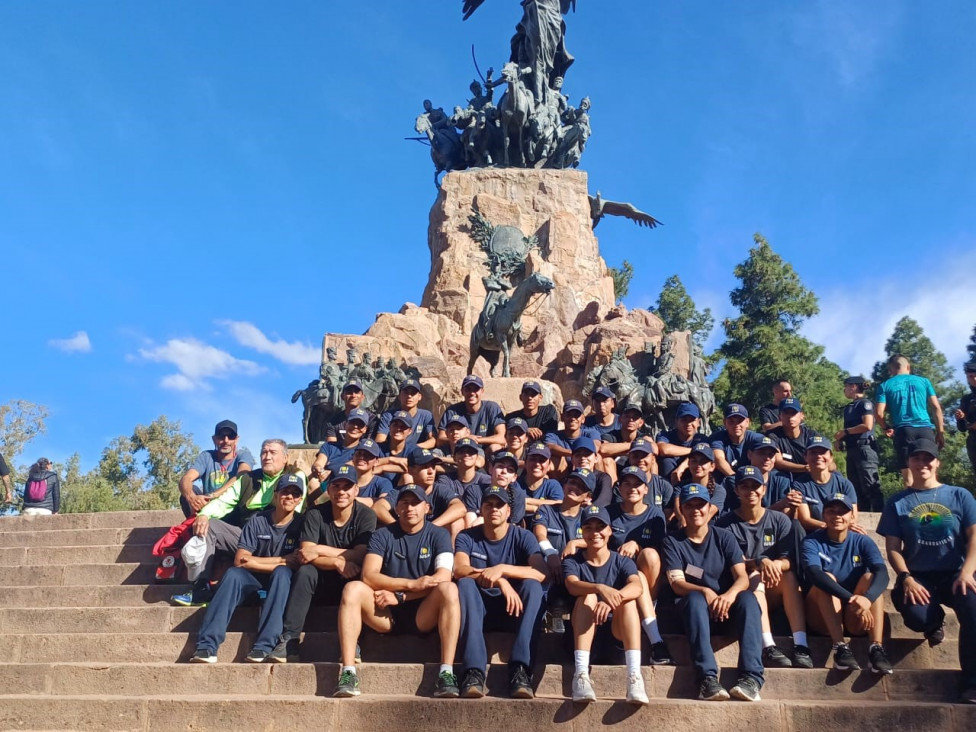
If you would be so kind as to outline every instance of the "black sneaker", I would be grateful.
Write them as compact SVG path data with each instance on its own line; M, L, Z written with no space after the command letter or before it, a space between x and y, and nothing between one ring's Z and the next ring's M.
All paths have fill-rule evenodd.
M444 671L439 674L434 687L433 698L456 698L460 695L455 675L451 672Z
M463 671L459 695L464 698L481 698L485 696L485 676L484 672L476 668L470 668Z
M300 660L299 651L299 643L298 639L281 639L274 648L267 656L267 661L277 663L296 662Z
M760 685L758 681L752 677L748 676L744 676L739 679L734 687L730 691L730 695L735 698L740 700L753 702L761 700L760 693Z
M699 700L712 701L722 701L730 699L730 694L719 682L716 676L707 676L701 680L699 695Z
M881 675L889 675L893 673L893 667L884 650L880 644L872 644L868 651L869 663L869 668L873 673Z
M245 660L250 663L261 663L267 660L269 656L269 652L257 649L253 649L246 657Z
M860 667L849 645L845 643L841 643L836 646L834 653L834 668L843 671L859 671Z
M202 663L213 664L217 662L217 657L214 651L203 649L198 649L189 660L190 663Z
M959 703L964 704L976 704L976 688L971 687L962 691L959 698Z
M777 647L773 645L764 648L762 652L762 661L765 668L792 668L792 663L788 657Z
M333 694L334 697L345 698L357 696L361 694L360 684L358 674L347 670L340 673L337 685Z
M673 665L673 661L666 645L663 640L652 644L651 643L648 661L648 665Z
M942 643L945 637L944 621L934 630L925 634L925 638L926 638L930 647L936 646Z
M510 697L520 699L530 699L534 698L534 692L531 681L531 675L526 667L522 664L514 664L511 668L509 681Z
M807 646L801 645L795 645L793 652L793 666L797 668L812 669L814 666L810 650Z

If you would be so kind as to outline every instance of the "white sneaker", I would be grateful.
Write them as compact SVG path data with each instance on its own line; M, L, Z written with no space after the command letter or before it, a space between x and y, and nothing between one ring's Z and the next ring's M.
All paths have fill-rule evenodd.
M637 705L646 705L650 703L646 693L643 678L640 673L629 673L627 680L627 685L626 702Z
M572 689L572 698L574 702L592 702L596 700L596 696L589 677L586 672L578 672L573 676Z

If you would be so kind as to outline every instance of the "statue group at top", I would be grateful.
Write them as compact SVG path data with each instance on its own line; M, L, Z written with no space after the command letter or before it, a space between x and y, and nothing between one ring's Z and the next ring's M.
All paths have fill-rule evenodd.
M435 183L440 172L495 165L529 168L577 168L591 131L589 118L590 100L584 96L577 108L572 107L562 89L565 74L575 59L565 49L565 14L575 7L575 0L522 0L523 16L512 39L510 61L503 66L500 79L492 79L494 69L489 69L483 85L476 79L470 86L472 96L466 107L455 106L450 116L428 100L424 100L424 112L416 119L415 130L429 141L435 169ZM463 13L466 20L485 0L464 0ZM500 86L506 87L496 105L494 99L494 89Z

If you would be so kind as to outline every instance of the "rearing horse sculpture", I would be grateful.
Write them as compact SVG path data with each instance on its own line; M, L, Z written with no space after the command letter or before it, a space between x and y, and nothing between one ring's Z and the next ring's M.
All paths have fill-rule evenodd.
M530 300L536 294L551 292L554 287L553 281L536 272L522 281L507 300L500 301L493 311L487 315L483 312L471 335L470 344L470 355L467 373L473 373L473 369L478 357L483 356L490 366L489 373L493 377L500 354L503 358L502 377L509 377L511 349L516 345L521 345L521 316L527 307Z
M502 77L507 83L507 89L498 105L498 117L503 139L503 166L515 165L523 168L526 164L524 132L528 125L528 121L534 106L533 96L522 80L523 71L514 61L505 64L502 70ZM514 144L516 151L515 160L513 163L510 148Z

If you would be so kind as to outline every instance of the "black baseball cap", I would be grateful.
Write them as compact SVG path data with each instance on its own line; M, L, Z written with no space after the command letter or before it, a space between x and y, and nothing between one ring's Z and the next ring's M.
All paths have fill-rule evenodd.
M415 448L408 456L408 467L423 466L431 464L437 465L442 463L441 457L433 451L425 448Z
M412 388L418 390L416 391L422 392L422 388L420 382L415 379L406 379L399 387L399 391L402 391L408 388Z
M238 433L238 428L236 423L230 420L222 420L215 425L213 436L218 436L222 430L228 430L236 436Z
M473 374L468 374L462 381L462 389L469 385L475 385L478 389L482 389L484 387L484 383L482 379L478 376Z
M415 485L409 485L400 489L397 496L396 501L397 505L404 497L411 495L416 497L421 501L425 503L429 503L428 497L425 491L421 488Z
M529 380L524 382L521 388L520 392L533 392L537 394L541 394L542 390L541 386L538 382L533 380Z
M920 452L928 453L934 457L938 457L940 453L938 445L932 440L928 438L921 438L911 443L909 454L914 454Z

